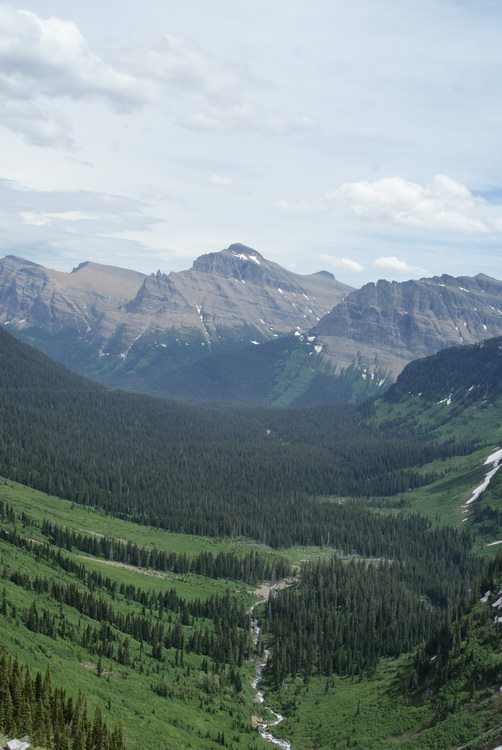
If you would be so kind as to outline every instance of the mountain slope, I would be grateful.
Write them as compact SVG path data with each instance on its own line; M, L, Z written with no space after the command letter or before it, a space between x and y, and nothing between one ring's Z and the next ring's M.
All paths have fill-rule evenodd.
M64 712L63 729L58 734L59 716L52 711L28 699L29 711L21 697L21 685L15 682L11 700L8 675L4 670L4 653L19 659L23 679L25 665L44 676L49 668L51 686L64 691L75 707L79 695L86 697L91 720L97 707L110 729L119 721L127 749L156 745L160 736L166 748L212 750L222 746L222 734L230 738L239 733L239 747L249 750L266 749L250 720L254 712L247 610L253 599L242 579L253 582L248 573L271 577L260 561L276 562L268 550L230 540L213 540L177 535L113 518L0 479L0 665L2 676L0 688L0 735L11 738L29 733L33 745L52 749L87 746L107 750L123 750L122 743L91 741L81 740L82 722L72 721L71 703ZM127 563L108 552L128 548L137 552ZM158 560L168 562L160 570Z
M445 276L402 282L389 282L384 280L368 284L350 294L309 331L323 346L323 355L330 360L335 369L341 369L359 362L360 367L367 368L368 372L386 371L393 380L408 362L451 346L471 343L502 334L502 282L479 273L475 278Z
M391 401L404 397L420 395L424 400L435 401L443 399L457 400L462 399L465 403L501 397L502 393L502 335L470 346L449 348L429 357L417 360L406 367L396 382L385 395L384 400Z
M246 246L236 244L223 251L202 256L194 262L192 269L178 273L145 275L130 271L84 262L69 274L51 271L31 262L7 255L0 263L0 320L10 331L76 371L110 384L123 386L133 390L169 392L163 380L175 367L201 359L209 352L261 343L299 329L307 330L351 290L326 272L302 276L287 271Z
M451 348L409 364L381 399L374 401L370 419L383 428L418 433L442 441L456 441L461 436L471 439L471 448L463 454L433 462L427 469L434 471L437 478L427 486L409 491L404 501L409 510L421 512L441 522L466 527L475 535L477 548L484 554L494 554L502 540L502 475L499 469L501 462L497 457L502 446L502 336L473 345Z
M216 352L194 362L187 363L168 373L161 373L150 380L151 392L163 396L190 401L214 401L276 406L310 406L359 402L380 392L385 382L385 377L366 376L357 366L351 366L342 371L335 373L329 361L321 355L322 347L316 337L295 331L294 335L284 336L259 345L249 345L238 349Z

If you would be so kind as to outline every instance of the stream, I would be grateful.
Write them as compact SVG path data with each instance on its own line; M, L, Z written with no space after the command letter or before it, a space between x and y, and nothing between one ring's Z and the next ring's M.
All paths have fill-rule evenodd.
M268 706L264 706L265 699L264 693L259 687L265 665L266 665L269 652L266 648L262 657L256 657L255 664L255 675L252 681L252 686L256 691L256 702L264 707L264 709L272 714L274 718L269 721L257 723L256 728L263 739L273 745L283 750L292 750L291 742L275 737L270 730L279 724L284 720L284 716L276 712ZM255 646L259 643L260 629L257 619L254 615L255 608L263 601L258 601L251 607L250 612L252 618L251 623L253 642Z

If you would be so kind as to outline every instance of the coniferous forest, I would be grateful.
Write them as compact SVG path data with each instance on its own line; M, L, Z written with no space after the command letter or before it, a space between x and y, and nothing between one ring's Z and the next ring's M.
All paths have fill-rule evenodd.
M401 429L377 428L370 423L367 409L341 408L283 411L262 411L202 409L119 392L111 392L83 380L35 352L36 368L24 366L30 350L8 340L8 334L0 332L5 350L4 386L0 391L0 474L52 494L99 508L132 520L190 534L246 536L274 546L329 543L342 545L345 536L361 537L349 529L359 520L357 514L316 500L321 495L366 497L403 492L432 480L434 473L419 468L433 459L471 451L474 442L467 436L441 441Z
M139 716L146 705L169 726L174 747L261 749L262 739L249 718L253 702L250 667L257 655L267 654L262 680L273 700L293 714L309 704L308 692L325 680L325 701L336 679L366 685L378 679L384 664L410 659L398 676L404 697L431 712L431 727L440 727L465 704L451 698L451 681L460 670L473 697L498 678L496 658L486 670L464 645L467 638L495 654L498 639L489 638L487 609L472 610L483 586L497 588L500 563L487 567L475 549L476 535L489 529L487 510L472 513L473 524L452 526L410 504L410 498L452 481L449 467L483 449L479 431L445 430L448 419L415 409L409 420L396 387L385 399L355 407L285 410L196 408L108 390L77 377L0 331L0 474L6 478L0 486L0 620L7 638L1 643L2 693L1 729L8 735L27 734L38 744L57 750L110 750L137 745L140 728L127 718L121 728L122 706L138 700L132 690L118 698L116 681L132 681L142 701L130 704L129 713ZM271 596L255 610L249 589L269 580ZM182 709L170 714L174 705L190 706L205 719L201 727ZM70 664L76 670L78 690L60 682ZM52 673L39 665L53 649L60 655ZM261 631L255 647L251 637L252 617L257 617ZM491 398L495 404L494 369L488 366ZM98 682L103 699L96 702L90 677ZM277 732L296 734L295 726L286 722ZM406 371L407 389L412 392L413 370ZM482 677L471 683L471 662ZM467 488L478 475L468 470ZM417 384L427 378L419 365Z
M267 609L265 623L276 644L268 668L275 685L279 687L286 676L302 675L306 680L312 675L355 675L374 671L381 656L395 656L411 650L431 633L447 612L455 612L462 602L468 602L480 564L468 554L469 544L446 529L419 534L406 540L402 546L395 546L393 559L376 559L370 562L333 558L303 565L299 585L279 592L270 599Z

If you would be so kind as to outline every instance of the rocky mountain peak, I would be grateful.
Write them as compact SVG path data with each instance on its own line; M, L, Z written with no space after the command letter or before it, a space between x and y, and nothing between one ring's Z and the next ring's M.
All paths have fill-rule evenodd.
M336 280L336 278L333 273L330 272L325 270L321 270L313 274L313 276L317 276L323 278L330 279L334 281Z
M253 282L259 283L263 281L265 269L269 270L271 264L258 252L240 243L236 243L223 250L202 255L195 260L191 270L206 273L215 273L228 278L244 279Z
M325 270L305 276L294 273L269 260L257 251L241 243L234 243L222 251L209 253L201 256L194 261L191 272L212 274L245 283L249 283L280 294L287 292L294 294L306 293L308 298L312 293L317 296L340 299L344 293L350 292L351 288L337 281L333 275ZM184 274L190 272L180 272Z

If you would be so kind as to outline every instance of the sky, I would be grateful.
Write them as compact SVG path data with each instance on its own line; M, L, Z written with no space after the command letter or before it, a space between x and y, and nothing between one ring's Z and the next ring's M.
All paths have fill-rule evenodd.
M472 275L481 272L500 278L502 237L502 4L497 0L254 0L253 4L239 0L142 0L88 0L74 4L61 0L0 1L0 255L14 254L63 271L89 260L150 272L186 269L197 256L240 241L299 274L326 269L354 287L379 278L403 279L437 274Z

